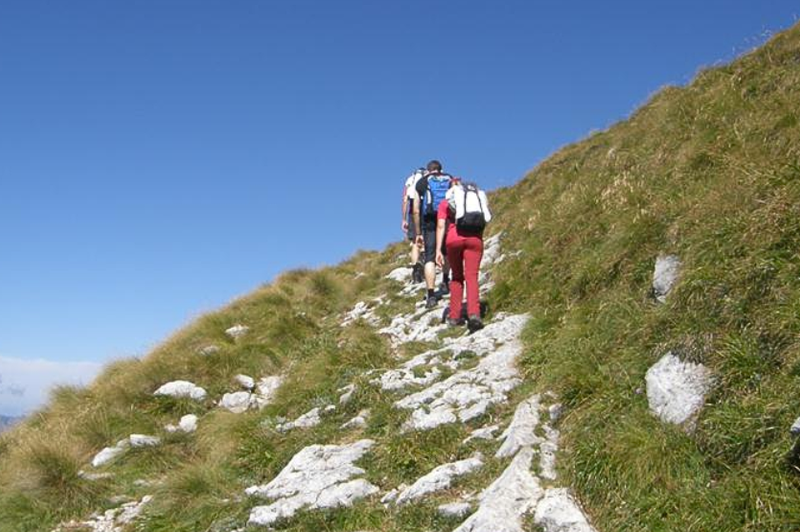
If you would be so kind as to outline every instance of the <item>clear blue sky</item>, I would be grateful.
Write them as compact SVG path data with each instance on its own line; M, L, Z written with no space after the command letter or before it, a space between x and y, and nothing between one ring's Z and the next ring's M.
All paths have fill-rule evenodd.
M27 0L0 4L0 403L27 385L10 364L40 358L58 364L81 361L98 363L120 356L141 355L191 318L246 293L286 268L336 263L360 248L378 249L399 238L400 185L410 171L433 157L443 161L445 169L493 188L512 183L555 149L625 117L663 84L686 84L700 67L729 59L764 41L766 33L791 26L800 10L796 2L780 0L632 1L323 1L49 1Z

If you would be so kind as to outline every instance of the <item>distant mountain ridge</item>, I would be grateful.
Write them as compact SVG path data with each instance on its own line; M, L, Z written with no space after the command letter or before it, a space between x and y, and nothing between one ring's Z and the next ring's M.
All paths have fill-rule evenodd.
M23 419L23 416L10 416L0 415L0 432L6 430L15 424Z

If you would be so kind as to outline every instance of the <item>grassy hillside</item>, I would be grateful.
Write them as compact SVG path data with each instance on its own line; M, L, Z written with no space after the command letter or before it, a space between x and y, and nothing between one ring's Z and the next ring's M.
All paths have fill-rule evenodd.
M702 72L688 87L663 89L629 119L558 152L514 186L493 193L493 233L502 230L506 259L496 267L490 301L493 311L530 312L531 319L524 333L525 351L519 366L526 379L518 394L553 389L568 408L559 426L564 440L559 463L560 475L573 487L599 531L779 531L800 530L800 462L787 429L800 412L800 28L792 28L734 63ZM364 465L369 478L384 488L411 481L446 460L465 457L459 443L468 432L457 424L422 433L399 433L403 414L392 408L393 396L368 385L367 371L393 366L390 344L363 320L340 328L341 314L358 302L384 296L386 303L375 311L386 324L395 313L411 309L417 298L401 296L385 274L403 262L404 244L380 252L361 252L339 266L316 271L294 270L250 295L196 321L143 358L114 362L90 387L56 389L47 408L22 425L0 436L0 532L49 530L62 521L114 506L113 496L154 494L154 501L137 527L149 531L231 530L245 523L251 504L242 498L243 487L274 477L296 452L308 444L337 440L337 427L367 405L374 412L363 434L382 443ZM693 431L663 423L650 413L643 389L645 371L669 350L712 368L717 383ZM282 530L452 530L454 526L425 505L390 512L373 499L348 510L303 514ZM202 403L154 397L151 393L167 380L186 379L204 387L214 399L231 389L234 375L286 375L276 401L261 411L235 415ZM90 481L79 475L97 451L132 433L154 434L186 413L202 415L197 434L169 434L158 449L134 449L108 468L113 477ZM340 386L363 381L353 401L315 428L282 434L268 428L277 417L295 418L312 407L337 402ZM654 302L649 290L656 256L663 253L677 254L684 264L680 281L664 305ZM479 490L501 467L499 461L469 480ZM239 322L251 327L247 336L235 341L223 332ZM403 355L414 355L430 345L403 345ZM220 349L209 356L197 352L212 343ZM491 412L506 420L510 407Z

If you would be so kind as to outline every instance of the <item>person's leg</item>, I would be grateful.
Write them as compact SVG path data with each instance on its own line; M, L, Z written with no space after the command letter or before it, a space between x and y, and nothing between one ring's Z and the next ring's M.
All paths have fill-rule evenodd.
M448 259L451 266L450 297L450 318L454 320L461 320L463 295L464 273L463 265L464 241L460 239L447 245Z
M467 313L470 318L476 316L480 320L480 305L478 280L480 263L482 258L483 250L483 240L479 237L469 237L465 239L465 243L463 255L464 259L464 276L466 284L467 298Z
M424 271L426 286L426 306L430 308L436 305L436 299L434 295L436 266L435 265L436 232L435 227L435 222L430 223L426 222L423 226L423 236L425 251L424 264Z

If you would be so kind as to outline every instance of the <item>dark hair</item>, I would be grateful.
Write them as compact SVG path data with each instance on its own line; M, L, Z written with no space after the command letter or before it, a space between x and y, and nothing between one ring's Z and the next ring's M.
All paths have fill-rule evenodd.
M429 172L440 172L442 171L442 167L441 163L437 160L431 160L427 165L426 167Z

